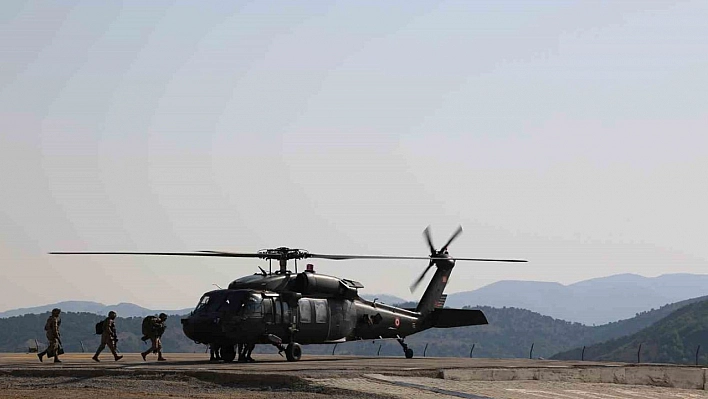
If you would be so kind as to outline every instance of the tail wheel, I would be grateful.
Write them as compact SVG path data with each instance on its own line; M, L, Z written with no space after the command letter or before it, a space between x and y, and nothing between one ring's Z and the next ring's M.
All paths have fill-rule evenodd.
M412 349L408 348L404 350L404 353L406 358L409 359L413 358L414 354Z
M221 347L220 351L221 357L224 362L229 363L233 362L236 356L236 352L233 345L226 345Z
M286 351L286 357L288 361L293 362L299 361L301 358L302 353L301 346L297 343L290 343L287 347L285 353Z

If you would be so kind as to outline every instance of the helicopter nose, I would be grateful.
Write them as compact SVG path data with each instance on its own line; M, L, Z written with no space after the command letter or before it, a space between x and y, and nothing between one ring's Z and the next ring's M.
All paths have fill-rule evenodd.
M219 318L207 317L199 317L191 316L185 319L181 319L182 328L185 335L192 340L196 342L206 343L211 342L216 335L219 335L220 330L219 327Z

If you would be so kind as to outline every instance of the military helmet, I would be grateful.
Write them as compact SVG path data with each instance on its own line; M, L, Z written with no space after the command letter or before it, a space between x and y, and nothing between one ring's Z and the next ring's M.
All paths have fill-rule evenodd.
M114 319L118 316L117 315L115 311L111 311L108 313L108 317L112 319Z
M167 314L163 313L160 313L159 315L159 319L164 320L166 320L168 318Z
M58 308L54 308L53 310L52 308L51 314L54 315L59 315L61 312L62 311Z

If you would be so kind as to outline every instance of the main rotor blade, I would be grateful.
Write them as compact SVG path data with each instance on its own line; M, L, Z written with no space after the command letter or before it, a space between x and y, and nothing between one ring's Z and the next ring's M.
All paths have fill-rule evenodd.
M436 253L436 251L432 242L430 230L430 226L428 226L424 231L424 235L429 246L432 255Z
M507 259L468 258L443 257L441 256L434 257L398 256L376 255L341 255L313 254L311 253L306 257L311 258L315 258L333 260L342 260L365 259L378 259L401 260L432 260L473 261L496 262L527 262L527 260Z
M456 231L453 234L445 245L441 248L441 252L444 252L452 242L455 239L461 234L463 230L461 224Z
M432 258L428 265L417 279L412 283L410 287L410 291L413 292L421 282L424 278L427 273L433 265L434 261L433 262Z
M49 254L58 255L123 255L156 256L182 256L205 257L230 257L253 258L258 258L262 256L261 254L253 253L232 253L208 251L202 251L198 252L49 252Z
M117 255L152 256L180 256L203 257L220 257L243 258L266 258L266 254L252 253L242 253L211 251L185 252L135 252L121 251L119 252L49 252L49 254L58 255ZM303 258L315 258L333 260L374 259L403 260L435 260L468 261L499 262L527 262L527 260L505 259L465 258L418 256L397 256L375 255L339 255L317 254L307 253Z

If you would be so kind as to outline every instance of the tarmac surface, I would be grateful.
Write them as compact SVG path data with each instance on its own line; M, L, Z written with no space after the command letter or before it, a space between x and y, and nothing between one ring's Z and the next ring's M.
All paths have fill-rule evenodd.
M139 354L127 354L116 363L109 354L104 354L100 363L93 362L89 353L63 354L61 364L39 363L36 354L0 354L0 398L65 397L56 393L66 391L67 398L77 399L94 396L96 390L107 392L115 391L118 397L144 397L148 396L221 398L225 397L342 398L466 398L470 399L567 398L609 399L622 398L708 398L708 391L700 389L684 389L671 387L671 381L659 377L662 370L698 372L704 373L703 369L650 365L631 366L633 370L655 376L642 382L651 385L631 385L628 379L613 383L583 382L576 378L564 381L552 373L565 371L584 372L624 370L628 365L616 363L572 362L543 360L511 359L425 358L329 356L304 356L300 362L289 362L277 355L257 355L255 363L225 363L209 362L207 354L165 354L168 362L157 362L153 354L145 363ZM487 373L498 376L487 380L478 380Z

